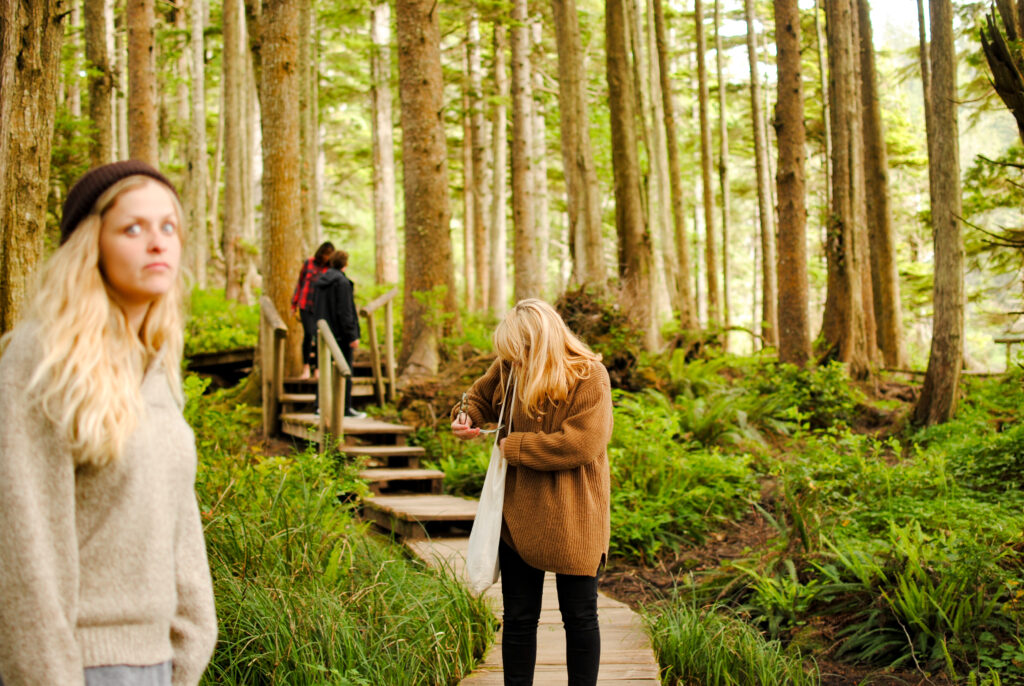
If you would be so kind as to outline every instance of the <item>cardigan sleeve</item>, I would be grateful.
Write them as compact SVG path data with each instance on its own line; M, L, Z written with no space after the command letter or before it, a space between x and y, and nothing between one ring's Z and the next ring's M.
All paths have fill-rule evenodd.
M504 444L504 455L510 465L520 466L539 471L551 471L571 469L593 462L605 453L612 432L613 424L610 384L607 372L601 364L595 364L595 369L591 376L578 382L566 417L555 432L511 432Z
M173 651L172 669L172 682L174 686L194 686L198 683L215 647L217 630L211 578L207 559L199 510L194 494L190 490L180 505L175 534L175 570L177 597L177 609L171 624L171 639Z
M493 400L498 387L502 379L502 366L500 358L494 361L482 377L475 382L467 392L466 412L472 421L472 425L477 427L497 421L500 407L495 408ZM450 417L454 422L459 410L459 406L457 402L450 411Z
M75 519L75 468L72 454L58 445L53 425L27 401L25 387L38 359L34 336L26 336L24 331L16 333L0 361L0 552L0 676L5 686L48 684L79 685L84 683L83 659L74 634L78 605L79 563Z

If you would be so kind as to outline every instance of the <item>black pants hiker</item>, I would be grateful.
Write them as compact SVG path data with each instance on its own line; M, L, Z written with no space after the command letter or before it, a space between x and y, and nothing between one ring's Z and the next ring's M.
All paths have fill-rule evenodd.
M503 599L502 656L505 686L532 686L536 661L537 637L545 572L526 564L517 553L502 540L499 546L499 558ZM597 609L597 577L556 574L556 583L559 606L566 633L566 659L568 674L568 686L594 686L597 681L601 651Z

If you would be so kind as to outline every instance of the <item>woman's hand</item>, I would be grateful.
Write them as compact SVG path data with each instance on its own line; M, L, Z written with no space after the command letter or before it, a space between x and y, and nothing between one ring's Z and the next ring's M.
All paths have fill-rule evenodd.
M459 413L451 425L452 430L455 436L460 439L465 440L471 439L477 437L480 433L479 428L473 427L471 418L465 413Z

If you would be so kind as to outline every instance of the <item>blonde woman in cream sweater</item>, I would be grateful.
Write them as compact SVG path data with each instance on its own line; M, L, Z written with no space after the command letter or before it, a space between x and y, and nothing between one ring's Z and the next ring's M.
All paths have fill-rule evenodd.
M0 373L0 677L3 686L181 686L198 684L217 638L212 588L194 487L196 456L193 434L183 418L180 372L182 331L180 262L183 236L181 207L172 184L154 168L136 160L100 166L83 176L67 195L61 227L61 245L44 268L40 286L23 322L3 339Z
M505 686L530 685L533 681L544 572L555 572L560 612L565 624L569 686L592 686L597 680L600 658L600 637L597 613L597 579L608 552L610 522L609 463L606 449L612 432L612 408L608 373L600 361L566 326L553 307L536 298L520 301L506 316L493 335L498 358L469 391L464 414L453 408L453 433L462 440L478 437L483 424L497 421L509 373L514 377L516 399L510 427L501 429L500 447L508 462L499 553L503 599L502 650Z

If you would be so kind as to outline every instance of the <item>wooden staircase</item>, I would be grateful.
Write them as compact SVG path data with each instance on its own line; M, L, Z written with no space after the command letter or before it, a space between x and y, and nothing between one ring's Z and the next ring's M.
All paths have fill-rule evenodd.
M359 408L395 400L392 300L398 290L393 290L359 310L366 320L370 345L365 349L356 349L351 370L325 322L318 322L318 349L320 377L317 381L283 377L286 326L267 297L261 299L261 342L264 365L264 428L267 435L279 433L318 443L323 450L333 446L346 456L366 458L367 466L361 473L373 495L363 500L363 517L386 531L411 540L437 535L467 535L476 512L476 501L442 495L443 471L421 468L420 462L426 453L422 447L407 445L407 439L414 427L379 420L371 417L344 417L342 410L345 384L352 383L353 405ZM374 314L384 307L385 343L383 352L378 344L377 325ZM315 408L318 394L321 400L319 414Z

